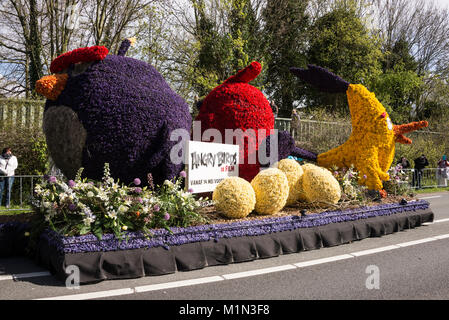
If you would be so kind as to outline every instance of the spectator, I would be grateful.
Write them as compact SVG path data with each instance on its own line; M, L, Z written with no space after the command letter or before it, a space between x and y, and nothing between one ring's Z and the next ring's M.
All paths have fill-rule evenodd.
M277 118L279 110L277 105L276 105L274 101L270 101L270 106L272 109L273 114L275 119Z
M422 155L414 160L415 168L413 179L413 185L419 189L421 189L422 188L421 183L423 171L424 168L429 165L428 161L425 155L423 153Z
M439 188L440 187L447 187L447 180L449 177L449 161L447 161L446 155L443 155L437 166L437 172L436 174Z
M300 117L299 113L297 109L293 109L292 111L291 118L291 130L293 138L298 138L297 135L299 133L300 121Z
M3 190L6 190L6 199L5 204L8 209L10 205L11 191L14 180L14 172L18 165L18 162L16 157L12 155L11 148L4 148L0 157L0 207L2 203Z
M405 157L401 157L401 158L398 162L397 164L402 166L403 169L408 169L410 168L410 164L407 158Z

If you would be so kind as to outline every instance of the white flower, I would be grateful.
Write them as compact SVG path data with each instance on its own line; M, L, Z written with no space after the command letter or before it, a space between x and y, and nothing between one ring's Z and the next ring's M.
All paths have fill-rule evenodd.
M163 184L170 187L173 187L174 185L171 181L167 180L165 180Z
M107 213L109 218L113 219L117 219L117 212L113 211L108 211Z
M95 221L95 216L87 216L87 217L83 219L84 224L87 226L88 226Z
M43 202L43 207L47 209L51 207L51 203L49 202Z
M118 209L118 210L120 213L124 213L128 211L129 208L128 207L124 205L120 205Z
M67 194L63 193L60 193L59 195L60 201L64 201L67 197Z
M128 228L125 224L123 227L122 225L122 229L126 231Z
M103 201L108 201L109 199L106 193L102 190L101 189L97 195L98 198Z
M90 190L87 194L87 197L94 197L94 193L91 191Z

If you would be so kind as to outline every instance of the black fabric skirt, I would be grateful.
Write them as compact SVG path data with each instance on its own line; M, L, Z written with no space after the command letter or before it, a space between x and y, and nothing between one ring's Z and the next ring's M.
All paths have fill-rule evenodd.
M255 236L245 236L194 242L170 247L164 246L127 250L75 253L62 253L50 242L42 238L38 247L37 262L48 269L61 280L65 280L68 275L64 272L69 265L76 265L80 271L80 283L92 283L110 279L122 279L169 274L178 271L188 271L212 266L242 262L279 256L280 255L340 245L370 237L379 237L408 229L419 227L424 223L433 221L434 215L430 208L426 209L409 211L394 214L350 221L333 223L317 227L301 228ZM0 247L6 245L0 243Z

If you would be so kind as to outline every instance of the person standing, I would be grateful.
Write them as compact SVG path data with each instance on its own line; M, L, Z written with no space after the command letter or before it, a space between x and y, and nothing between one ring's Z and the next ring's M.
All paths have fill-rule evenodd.
M279 109L275 102L273 100L269 102L275 119L276 119L278 115Z
M12 153L11 148L4 148L0 157L0 205L1 207L4 190L6 190L6 199L5 204L8 209L10 205L10 203L12 186L14 181L14 177L15 171L18 165L17 159Z
M429 165L428 161L425 155L423 153L422 155L414 160L415 168L413 179L414 181L413 185L419 189L421 189L421 183L423 171L424 168Z
M299 138L300 119L300 115L297 109L293 109L292 111L291 118L291 129L293 138Z
M443 155L439 162L438 161L437 170L437 176L438 186L441 187L447 187L447 180L449 177L449 161L447 161L446 155Z
M398 162L397 164L402 166L402 169L408 169L410 168L410 164L407 158L405 157L401 157L401 158Z

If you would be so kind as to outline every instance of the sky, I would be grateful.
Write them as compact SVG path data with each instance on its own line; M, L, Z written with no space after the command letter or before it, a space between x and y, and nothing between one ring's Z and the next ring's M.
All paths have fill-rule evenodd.
M436 0L436 4L437 3L442 7L449 8L449 0Z

